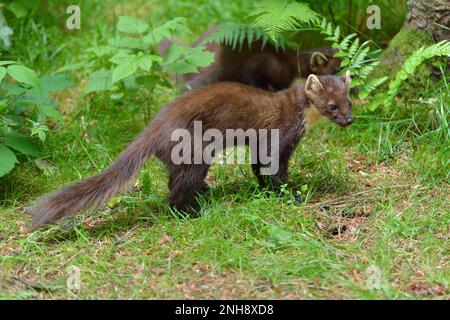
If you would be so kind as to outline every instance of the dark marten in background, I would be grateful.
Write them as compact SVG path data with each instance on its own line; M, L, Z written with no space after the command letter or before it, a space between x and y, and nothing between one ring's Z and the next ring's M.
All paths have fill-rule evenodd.
M210 43L206 45L207 49L215 54L215 61L207 67L199 69L199 73L193 73L184 75L185 86L184 90L192 90L210 84L226 81L238 82L266 90L276 91L289 88L295 79L302 77L307 78L310 74L325 75L329 75L337 73L340 69L340 59L332 57L327 47L304 51L299 52L289 49L284 50L278 49L268 44L262 48L262 43L259 41L252 43L251 47L244 46L241 50L224 45L212 44Z
M291 49L277 49L270 43L264 44L260 41L254 41L251 46L245 45L234 48L225 44L207 43L206 49L215 54L215 60L211 65L199 69L199 73L193 73L187 74L182 77L183 84L182 91L195 89L207 85L225 81L238 82L263 89L276 91L286 89L299 77L307 78L310 74L321 75L329 75L336 74L340 69L341 59L333 57L336 51L329 47L323 47L314 49L298 51ZM217 30L217 26L213 26L196 41L194 46L198 46L212 33ZM168 40L164 40L158 49L160 54L164 55L172 43Z
M276 189L288 180L288 161L302 135L321 117L326 117L342 127L348 126L353 122L352 109L348 88L350 77L348 73L344 76L320 76L310 75L305 84L300 84L288 89L274 93L238 83L226 82L210 85L187 93L163 107L146 128L125 150L109 168L97 175L71 184L54 193L44 196L31 207L32 223L30 230L34 230L42 226L73 215L88 208L97 207L119 192L124 190L137 175L149 156L153 155L166 164L170 176L168 185L170 192L168 199L170 206L182 212L191 213L198 208L191 204L206 185L204 180L210 164L174 164L171 154L177 142L171 138L174 131L181 128L192 133L195 121L201 121L203 125L202 131L212 128L218 129L225 139L227 129L279 129L279 155L278 170L275 174L264 177L261 172L264 168L258 161L251 165L261 187L267 187L268 183ZM206 149L203 144L200 151Z

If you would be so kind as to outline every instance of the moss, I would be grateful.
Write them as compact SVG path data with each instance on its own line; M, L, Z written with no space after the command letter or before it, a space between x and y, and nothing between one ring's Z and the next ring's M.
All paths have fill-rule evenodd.
M406 59L412 55L417 50L421 47L433 44L432 40L426 32L414 29L404 27L390 42L388 46L382 53L380 65L373 71L369 77L370 79L374 79L385 76L389 76L389 80L393 79L396 74L400 69ZM430 80L431 72L427 64L422 64L410 78L408 78L405 88L408 92L415 88L416 92L418 88L426 88ZM386 87L389 82L388 80L384 86Z

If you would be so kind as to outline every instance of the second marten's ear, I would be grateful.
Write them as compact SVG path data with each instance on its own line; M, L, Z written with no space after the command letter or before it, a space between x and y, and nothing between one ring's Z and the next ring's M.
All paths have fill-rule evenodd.
M314 52L311 57L310 62L310 67L313 71L319 67L325 65L328 61L328 59L323 53L319 52Z
M342 77L342 78L344 82L347 86L350 84L351 80L351 76L350 71L347 70L345 74Z
M311 74L308 78L306 82L305 89L306 92L318 92L324 89L324 88L318 77L315 75Z

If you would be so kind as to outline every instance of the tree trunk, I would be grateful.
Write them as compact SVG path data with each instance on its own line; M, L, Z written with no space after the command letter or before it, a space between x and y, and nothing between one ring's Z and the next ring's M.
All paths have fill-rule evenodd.
M450 0L409 0L408 3L409 10L405 24L408 28L420 29L425 31L437 42L443 40L450 40Z
M382 52L380 64L372 73L371 77L374 79L387 75L392 79L402 66L406 59L421 47L427 47L442 40L450 40L450 0L408 0L408 13L403 28L390 40L388 47ZM427 87L429 79L433 75L440 77L442 72L436 69L429 64L424 63L416 69L415 75L409 77L408 84L411 89ZM450 63L447 67L450 69Z

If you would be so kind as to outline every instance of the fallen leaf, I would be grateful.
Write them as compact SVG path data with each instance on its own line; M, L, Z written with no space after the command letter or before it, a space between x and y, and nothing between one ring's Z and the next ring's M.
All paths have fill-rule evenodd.
M171 242L172 240L172 239L169 235L165 234L160 238L159 243L159 245L162 245L168 242Z

